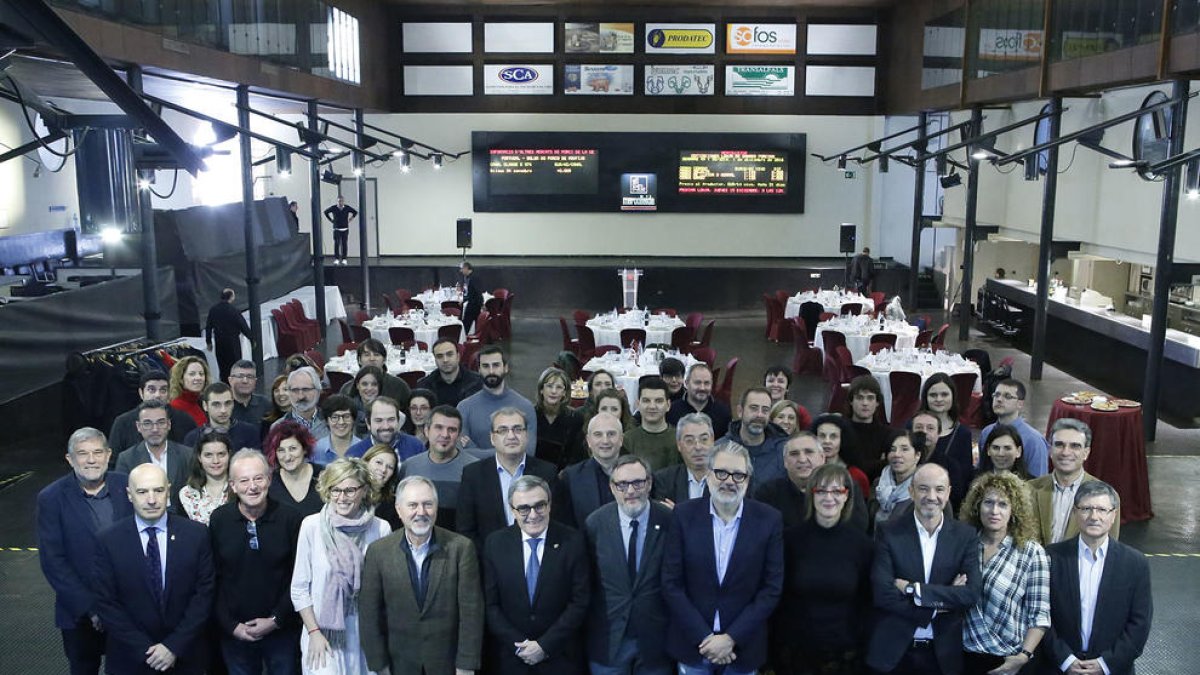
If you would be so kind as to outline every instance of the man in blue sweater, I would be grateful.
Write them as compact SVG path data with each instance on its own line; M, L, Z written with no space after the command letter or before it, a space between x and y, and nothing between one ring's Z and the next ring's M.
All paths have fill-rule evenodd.
M529 456L536 456L537 432L537 416L531 401L507 386L506 379L509 372L508 357L499 346L491 345L484 348L479 354L479 373L483 378L483 388L459 403L457 407L463 418L463 434L467 436L471 445L483 449L492 449L491 435L491 414L504 407L513 407L521 411L527 421L527 436L526 451Z

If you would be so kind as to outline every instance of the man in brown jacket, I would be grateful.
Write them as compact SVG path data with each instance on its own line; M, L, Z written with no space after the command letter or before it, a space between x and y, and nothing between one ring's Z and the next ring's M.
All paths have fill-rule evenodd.
M480 668L484 615L477 555L469 539L434 525L437 513L437 489L428 478L412 476L402 480L397 489L396 508L404 529L372 544L366 553L359 597L361 643L370 669L380 675L468 675Z
M1080 484L1098 479L1084 470L1084 464L1090 453L1092 436L1090 428L1083 422L1072 418L1060 418L1052 425L1050 449L1052 472L1027 482L1031 495L1032 514L1037 525L1039 541L1044 547L1074 537L1078 534L1078 526L1073 511L1074 495ZM1119 506L1110 535L1118 539L1120 524L1120 511Z

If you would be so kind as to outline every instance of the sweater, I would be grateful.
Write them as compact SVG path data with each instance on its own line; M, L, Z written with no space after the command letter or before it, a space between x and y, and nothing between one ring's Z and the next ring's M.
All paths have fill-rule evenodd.
M623 447L631 453L647 461L651 467L651 473L675 464L680 463L680 456L677 449L676 436L676 430L674 426L668 425L662 432L648 432L641 426L634 427L624 434Z
M475 447L486 449L493 449L491 438L491 414L504 407L513 407L521 411L525 418L527 427L527 436L526 453L535 457L538 435L537 415L531 402L506 384L501 394L496 394L484 388L460 402L457 407L463 418L463 432L468 436Z
M776 612L775 625L785 635L804 635L797 645L817 650L840 651L862 650L871 604L870 574L873 552L872 542L865 533L847 523L840 523L831 528L823 528L812 519L784 532L785 573L783 593L779 607L787 609Z
M207 424L207 416L200 404L200 399L199 394L187 390L183 390L178 397L170 401L170 407L183 412L189 415L195 423L197 427L201 427Z

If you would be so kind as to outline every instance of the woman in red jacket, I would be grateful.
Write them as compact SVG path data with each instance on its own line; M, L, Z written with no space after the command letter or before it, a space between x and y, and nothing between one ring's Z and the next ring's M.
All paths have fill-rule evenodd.
M203 427L207 422L207 417L200 403L200 394L210 382L208 367L203 359L193 356L188 356L177 361L171 370L169 384L170 406L191 416L198 427Z

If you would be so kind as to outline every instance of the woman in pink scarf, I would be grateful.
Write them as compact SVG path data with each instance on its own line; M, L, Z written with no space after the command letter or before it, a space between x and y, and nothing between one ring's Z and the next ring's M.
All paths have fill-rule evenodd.
M374 516L374 505L379 496L366 464L359 458L341 458L328 465L320 476L318 491L325 503L321 511L304 519L301 526L291 587L292 602L300 615L304 628L301 637L302 667L304 673L316 675L356 675L369 673L359 642L357 600L364 554L371 543L389 534L392 529L386 522Z

